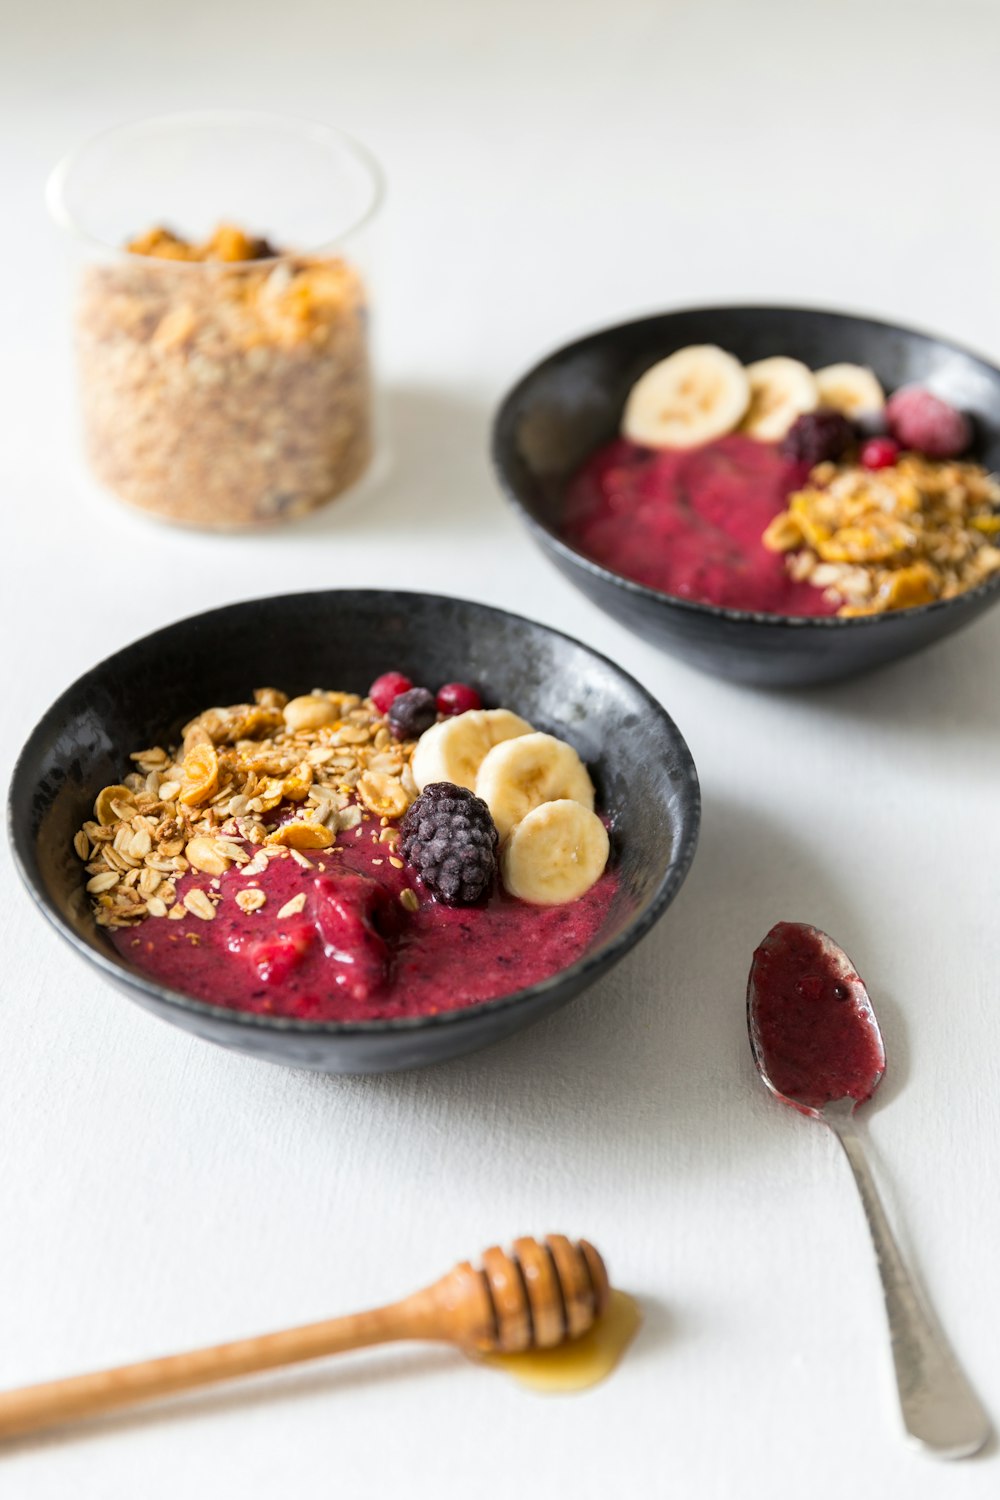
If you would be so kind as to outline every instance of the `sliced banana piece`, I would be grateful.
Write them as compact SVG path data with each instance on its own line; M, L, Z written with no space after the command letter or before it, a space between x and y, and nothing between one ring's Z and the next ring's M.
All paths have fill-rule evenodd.
M739 360L715 345L698 345L683 348L649 368L630 390L622 420L622 435L637 443L656 448L690 448L724 435L738 426L750 402L750 384Z
M505 741L532 733L533 725L507 709L473 710L445 719L428 729L419 739L411 761L412 774L419 790L434 782L447 782L475 791L478 769L491 748Z
M882 410L885 404L885 393L871 368L849 363L841 363L826 367L815 372L815 378L821 404L839 411L849 418Z
M776 356L751 363L745 368L750 385L750 403L741 425L742 430L758 441L775 442L783 438L800 415L817 407L820 400L816 382L811 371L801 362L785 356Z
M475 791L488 805L502 842L531 810L546 802L568 798L591 810L594 804L594 787L586 767L573 747L552 735L536 732L507 740L491 749L479 767Z
M501 878L506 891L522 900L537 905L553 905L574 901L584 894L603 874L609 855L609 836L602 821L595 813L575 800L559 799L541 804L528 813L515 827L501 853Z

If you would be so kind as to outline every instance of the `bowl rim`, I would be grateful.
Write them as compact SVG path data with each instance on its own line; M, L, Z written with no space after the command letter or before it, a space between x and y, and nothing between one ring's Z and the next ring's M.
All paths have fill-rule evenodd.
M535 362L505 393L495 411L490 434L490 460L505 500L543 546L561 556L567 563L634 596L698 616L721 619L732 623L801 629L878 628L907 619L942 613L955 604L986 598L1000 590L1000 570L975 587L943 600L866 616L795 616L723 606L674 596L631 579L604 566L572 546L533 513L516 488L502 450L505 439L512 437L514 412L529 385L549 367L580 348L604 341L608 336L676 316L697 316L723 313L790 314L818 315L838 321L862 323L886 333L914 336L977 362L1000 381L1000 368L977 351L923 329L833 308L770 303L723 303L680 307L601 327L565 343Z
M257 1032L333 1038L405 1035L434 1028L469 1023L557 991L572 979L580 979L582 988L616 963L649 932L671 903L690 871L699 838L702 802L699 779L690 748L672 717L643 684L603 653L563 631L496 606L449 595L378 589L331 589L252 597L187 615L129 642L82 673L59 694L30 732L16 760L10 780L7 803L7 835L17 872L37 907L65 941L116 986L132 988L161 1005ZM66 701L97 673L110 668L119 656L196 620L206 621L256 604L320 598L331 595L392 600L397 608L409 601L463 605L480 613L519 621L581 649L610 670L644 700L645 709L663 722L675 745L684 788L677 842L670 863L646 908L605 946L539 982L477 1004L425 1015L349 1020L307 1021L291 1017L267 1015L203 1002L120 963L86 943L56 908L37 869L36 839L21 840L14 805L32 794L37 783L32 770L37 742L61 719Z

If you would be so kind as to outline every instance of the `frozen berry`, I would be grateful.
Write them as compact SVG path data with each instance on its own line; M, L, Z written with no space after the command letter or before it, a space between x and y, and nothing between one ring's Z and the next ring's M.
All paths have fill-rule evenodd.
M889 399L886 410L889 431L903 448L914 449L930 457L945 459L959 456L970 446L972 435L971 425L964 414L925 388L918 386L907 386L896 391Z
M840 412L827 407L801 413L781 443L781 455L795 462L807 463L810 467L825 461L839 459L856 440L850 421Z
M387 713L393 701L400 695L409 691L413 685L411 681L401 673L390 671L378 677L369 689L369 696L380 713Z
M262 981L268 984L280 984L288 980L316 941L316 930L309 924L303 922L290 924L284 929L250 944L247 950L250 961Z
M439 712L446 716L453 716L481 708L483 702L478 692L468 684L455 682L443 685L439 690L436 697L436 705Z
M388 891L368 876L345 874L319 876L313 882L316 900L318 930L323 940L328 962L340 966L334 973L334 983L346 994L357 1001L367 1001L383 987L389 970L390 946L397 929L397 908Z
M434 696L425 688L416 687L402 693L393 699L388 711L389 725L394 737L399 740L416 739L436 722L437 712Z
M483 899L496 878L498 834L487 804L468 789L446 782L436 782L426 787L407 811L400 825L400 853L439 900L448 905L469 905Z
M900 450L898 443L891 437L879 436L871 438L863 444L860 453L860 461L865 468L873 471L893 466L897 461Z

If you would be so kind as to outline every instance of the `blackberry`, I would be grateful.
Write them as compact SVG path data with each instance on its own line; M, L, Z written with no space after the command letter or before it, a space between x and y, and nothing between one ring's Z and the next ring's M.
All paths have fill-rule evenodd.
M487 804L467 789L445 781L428 785L407 811L400 825L401 838L399 847L402 858L418 873L429 890L443 903L454 906L474 904L487 894L496 877L498 834Z
M391 731L397 740L416 739L435 723L437 715L435 697L426 688L416 687L401 693L392 700L388 710L388 718Z
M857 440L852 425L841 412L826 407L801 414L787 433L781 444L781 454L792 461L806 463L811 467L824 461L839 459Z

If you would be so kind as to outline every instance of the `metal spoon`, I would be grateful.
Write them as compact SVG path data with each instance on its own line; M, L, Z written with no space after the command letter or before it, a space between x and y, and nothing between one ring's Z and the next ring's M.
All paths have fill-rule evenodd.
M971 1456L985 1444L991 1431L988 1417L906 1267L879 1196L854 1119L855 1107L871 1098L885 1071L885 1052L878 1023L864 985L846 954L825 934L805 924L779 923L771 930L755 954L748 985L748 1025L755 1064L765 1085L778 1099L825 1123L836 1135L846 1155L858 1187L876 1254L886 1308L902 1418L907 1432L927 1453L946 1460ZM775 1015L776 988L771 966L781 946L793 943L813 945L817 970L836 986L836 999L847 1007L836 1019L845 1027L852 1016L858 1028L871 1028L859 1036L872 1064L866 1076L862 1072L846 1096L824 1098L824 1077L818 1076L811 1088L805 1075L820 1062L814 1051L791 1059L775 1053L773 1024ZM771 1078L774 1071L783 1074L784 1092ZM790 1088L788 1080L796 1076L800 1083Z

